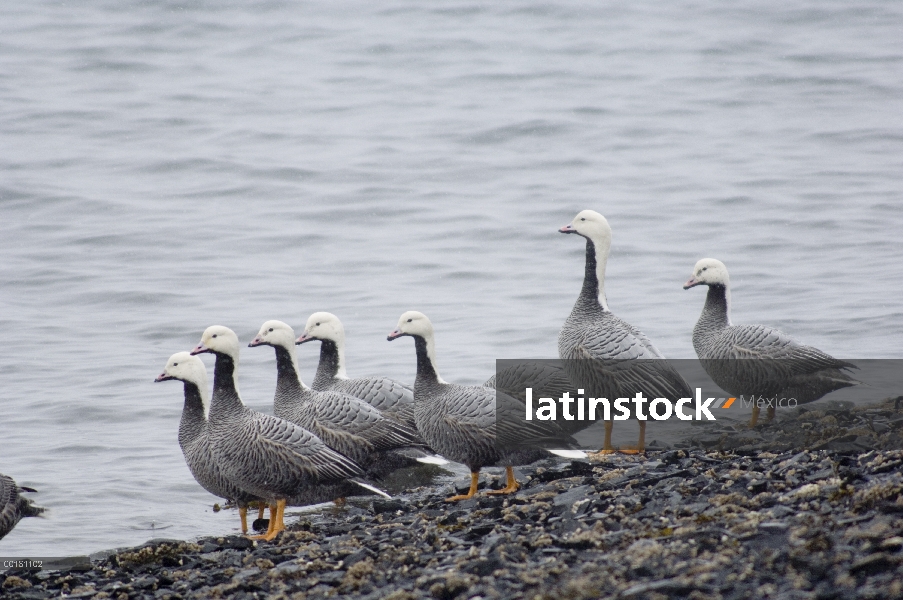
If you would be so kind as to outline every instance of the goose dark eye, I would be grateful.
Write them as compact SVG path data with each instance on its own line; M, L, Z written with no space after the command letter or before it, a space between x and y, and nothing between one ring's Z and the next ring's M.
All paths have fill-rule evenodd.
M320 323L318 322L314 325L319 326L320 326Z
M586 218L581 218L581 221L586 221Z
M267 331L272 332L275 330L273 328L268 328L270 329Z
M173 366L178 366L179 363L175 362L177 363L173 363Z
M707 269L707 267L705 267L701 270L704 271L708 270Z
M410 318L406 321L410 323L411 321L412 323L412 319Z
M212 337L212 338L216 339L214 338L217 338L217 334L213 334Z

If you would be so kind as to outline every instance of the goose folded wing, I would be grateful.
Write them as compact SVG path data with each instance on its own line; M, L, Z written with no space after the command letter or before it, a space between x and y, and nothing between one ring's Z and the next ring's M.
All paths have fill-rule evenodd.
M781 372L794 375L808 373L813 373L824 369L855 368L853 364L846 361L839 360L816 348L801 344L779 330L762 326L736 326L730 330L730 355L725 358L740 359L767 360L775 362L774 369Z
M452 437L456 439L463 445L485 449L493 449L495 442L496 431L495 400L495 392L489 389L454 385L449 395L444 400L445 409L442 418Z
M496 391L496 419L498 446L508 448L526 446L564 448L575 447L579 444L571 435L560 426L567 421L533 419L529 421L525 420L525 401L500 391Z
M319 438L306 429L281 419L258 413L253 421L257 438L267 454L267 466L279 465L279 468L286 468L298 471L322 481L342 479L358 475L363 471L354 461L328 446Z
M417 433L408 427L385 417L379 409L350 395L336 392L327 392L317 404L315 418L321 426L353 435L365 441L371 447L377 450L387 450L406 446L423 444Z
M666 398L673 401L686 397L692 397L692 392L684 379L668 361L660 359L645 359L639 360L609 362L607 366L612 378L616 383L619 397L633 398L638 393L642 393L647 399Z
M362 400L384 412L394 414L404 410L405 405L413 405L413 392L394 380L383 377L370 377L347 380L338 387L342 391Z
M622 360L648 358L661 358L662 356L647 337L633 327L613 316L608 320L594 324L586 329L575 348L576 354L567 358L590 359L613 359Z

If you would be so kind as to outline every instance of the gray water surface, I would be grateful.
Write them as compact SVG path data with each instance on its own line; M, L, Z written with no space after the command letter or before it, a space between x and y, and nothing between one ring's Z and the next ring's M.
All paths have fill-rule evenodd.
M0 556L81 554L159 537L188 538L237 530L235 512L212 513L213 498L192 481L176 442L182 386L151 383L172 353L194 347L206 325L226 324L248 342L266 319L281 319L300 329L314 310L334 311L347 326L349 372L413 380L414 352L410 340L384 341L403 310L420 309L436 324L439 371L448 382L480 383L494 371L496 358L556 357L556 334L579 292L583 269L582 240L556 233L580 209L593 208L607 216L615 234L606 288L612 310L647 333L668 357L693 357L690 335L705 293L680 289L695 262L706 255L722 259L732 272L734 322L775 325L808 344L845 358L903 358L903 35L903 5L886 2L746 2L706 7L697 3L419 3L391 1L321 5L284 2L168 2L6 3L0 6L0 282L0 471L40 490L35 501L49 509L47 519L30 519L0 542ZM271 349L243 350L240 383L247 405L269 411L276 377ZM310 382L318 352L313 343L299 348L302 375Z

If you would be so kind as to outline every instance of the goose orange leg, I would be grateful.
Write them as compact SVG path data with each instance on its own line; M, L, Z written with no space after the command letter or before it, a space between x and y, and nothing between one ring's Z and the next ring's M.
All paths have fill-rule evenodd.
M272 540L271 534L275 537L273 533L276 524L278 512L278 507L275 503L269 505L270 511L270 516L269 525L266 533L261 535L248 536L254 540Z
M646 421L640 420L639 425L640 430L637 448L626 448L619 451L625 454L642 454L645 449L645 439Z
M603 448L594 454L598 455L602 455L613 454L615 451L612 446L611 438L612 434L613 426L613 421L609 420L604 422L605 432Z
M752 413L751 420L749 426L751 427L755 427L757 423L760 411L760 407L754 404L752 409Z
M275 526L272 526L263 539L267 541L272 541L281 532L285 530L284 519L284 512L286 504L286 499L278 499L276 505L276 513L275 518L276 522ZM272 511L272 506L271 509L271 519L273 518Z
M515 492L520 488L519 484L515 478L512 466L507 466L506 469L507 483L506 487L499 490L488 491L487 494L495 495L508 494Z
M471 472L471 484L468 493L464 495L458 495L450 497L445 499L446 502L454 502L462 500L466 500L471 498L475 495L477 491L479 474L478 472Z
M241 523L241 528L242 534L247 534L248 529L247 522L247 514L248 506L239 506L239 512Z

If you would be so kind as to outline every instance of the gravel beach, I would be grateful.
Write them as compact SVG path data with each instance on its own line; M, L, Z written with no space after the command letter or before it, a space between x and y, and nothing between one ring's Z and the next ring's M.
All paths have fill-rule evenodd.
M903 416L896 398L869 407L813 406L779 416L779 421L733 435L728 429L705 431L678 448L637 456L609 455L587 462L547 461L516 469L523 488L513 497L479 497L452 505L442 500L454 492L453 485L417 488L393 500L363 498L287 520L289 529L272 543L254 542L239 536L182 541L159 540L63 571L11 570L0 574L0 594L3 598L29 600L64 596L70 598L307 598L334 597L411 599L416 598L705 598L890 598L903 596L903 451L900 447ZM481 477L481 487L501 488L503 473L496 468Z

